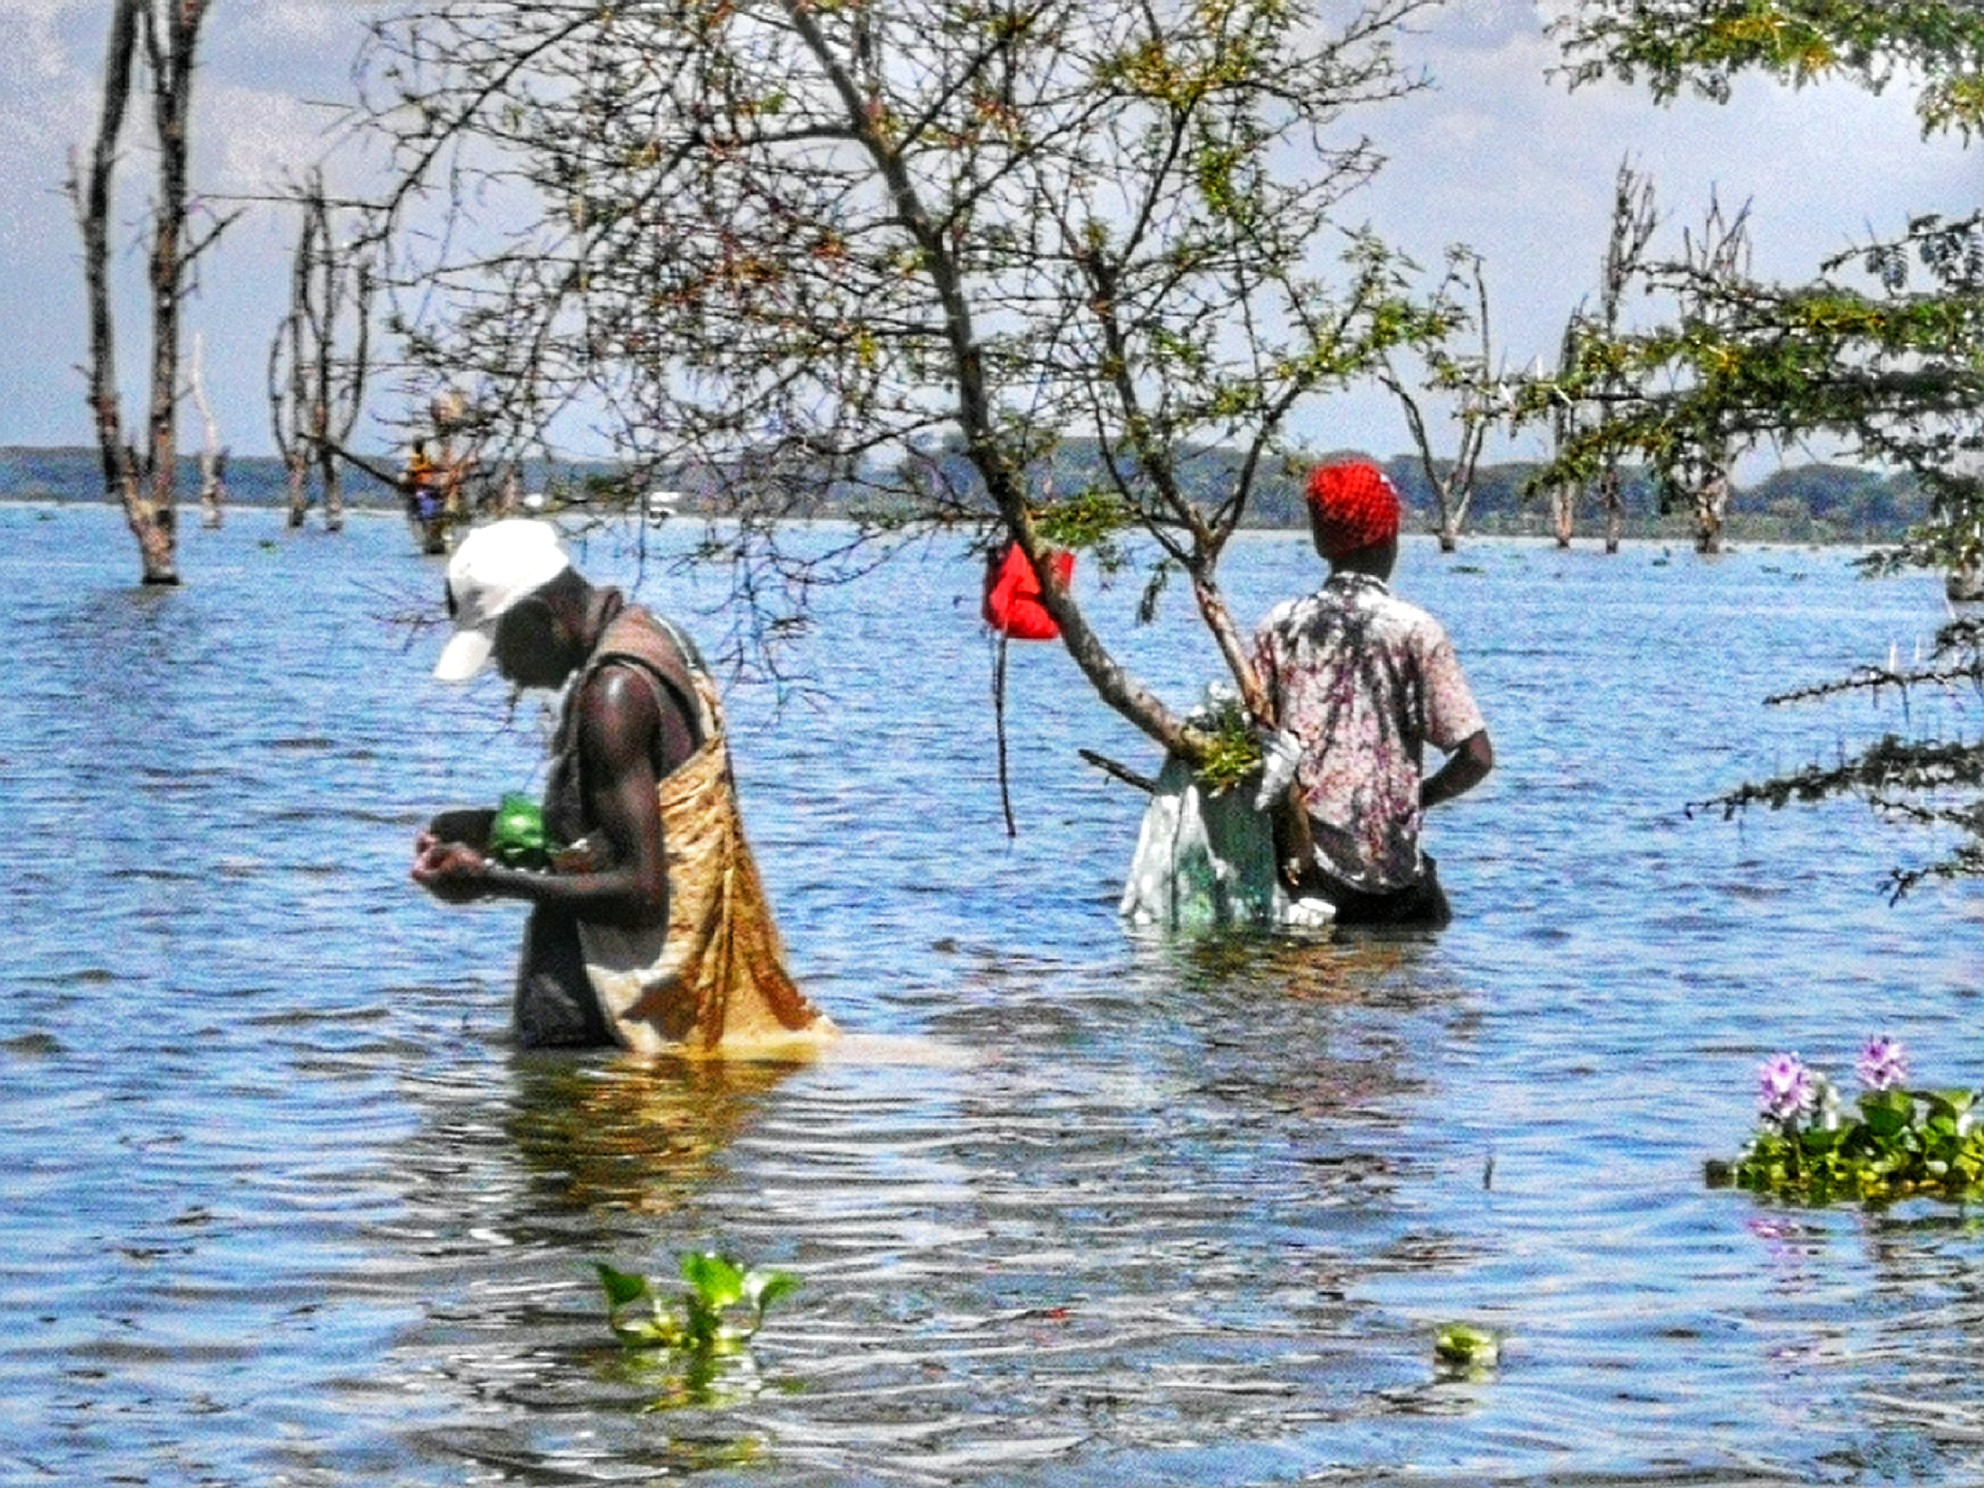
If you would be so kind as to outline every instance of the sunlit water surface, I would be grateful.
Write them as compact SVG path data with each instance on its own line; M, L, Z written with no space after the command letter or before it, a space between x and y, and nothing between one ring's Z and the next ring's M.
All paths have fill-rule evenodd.
M1915 649L1943 616L1934 579L1859 580L1840 551L1746 550L1712 563L1642 545L1613 558L1516 541L1409 547L1397 585L1448 620L1494 730L1500 769L1432 829L1459 920L1438 938L1337 944L1169 943L1128 935L1114 914L1142 803L1075 755L1085 745L1148 771L1151 751L1093 700L1058 647L1015 647L1008 692L1017 841L1003 831L975 566L951 549L917 554L822 602L805 695L732 695L745 810L797 973L853 1035L847 1051L805 1069L656 1068L518 1052L505 1033L517 909L442 910L405 882L408 841L427 810L537 783L539 732L528 707L508 728L499 684L452 693L425 678L437 641L386 622L439 596L439 571L384 517L332 539L251 511L183 538L184 588L142 593L128 536L103 508L0 508L9 951L0 1017L0 1478L10 1483L291 1484L650 1481L1119 1484L1876 1482L1984 1479L1984 1233L1949 1206L1801 1213L1702 1185L1700 1165L1747 1135L1756 1062L1787 1047L1844 1075L1865 1034L1899 1034L1930 1082L1980 1082L1976 893L1946 888L1888 907L1881 873L1925 846L1850 807L1688 820L1685 804L1901 722L1898 707L1764 708L1766 694ZM700 1398L623 1359L607 1331L591 1262L661 1273L704 1246L802 1276L721 1394ZM1184 604L1137 630L1135 584L1104 590L1081 574L1099 622L1145 679L1186 702L1216 665ZM1226 578L1244 618L1315 582L1315 560L1293 536L1242 541ZM1458 1318L1504 1335L1501 1367L1468 1379L1435 1367L1434 1330ZM688 583L651 571L643 595L711 635ZM595 540L584 565L602 579L631 571L615 544Z

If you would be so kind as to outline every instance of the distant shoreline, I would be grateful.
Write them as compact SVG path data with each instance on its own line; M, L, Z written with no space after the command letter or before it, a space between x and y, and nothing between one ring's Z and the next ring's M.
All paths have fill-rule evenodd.
M1538 530L1511 530L1505 525L1463 530L1455 552L1435 555L1464 570L1470 552L1483 546L1541 548L1573 554L1603 557L1603 532L1577 531L1568 547L1558 550L1552 533L1539 524ZM1746 553L1829 550L1870 550L1883 546L1879 541L1852 537L1815 538L1743 531L1733 522L1723 553L1731 556ZM1694 555L1688 533L1628 532L1621 535L1621 550L1655 550L1675 558ZM115 511L116 503L101 498L93 500L0 494L0 509L44 508L51 512L94 505ZM1256 526L1239 529L1234 542L1290 542L1306 540L1300 528ZM398 507L389 501L350 505L346 514L353 519L402 521ZM844 516L789 517L783 521L794 528L853 528L854 522ZM1425 558L1423 549L1437 546L1437 533L1411 527L1401 535L1416 560ZM226 512L278 518L286 515L284 507L269 502L225 507ZM321 513L313 507L308 528L321 536ZM711 520L699 514L684 514L674 519L676 523ZM197 501L181 503L182 511L198 511Z
M1754 488L1738 491L1729 505L1725 543L1818 544L1828 546L1878 546L1897 542L1920 512L1899 477L1883 477L1842 467L1814 465L1782 472ZM0 502L44 502L57 505L112 504L103 493L100 458L94 447L0 445ZM1470 514L1461 527L1461 539L1502 536L1552 541L1553 523L1542 502L1513 495L1533 465L1485 466ZM288 468L274 455L229 459L226 508L288 510ZM1645 490L1636 493L1621 524L1621 539L1693 546L1693 523L1684 510L1660 516ZM1407 503L1407 529L1418 534L1433 531L1433 508L1415 461L1395 458L1386 464ZM1244 531L1299 531L1304 529L1299 492L1263 491ZM396 489L360 471L349 471L342 492L348 511L398 513L402 497ZM195 457L182 454L177 504L183 511L197 511L199 479ZM1579 514L1574 546L1602 540L1603 515L1595 510ZM792 521L849 520L834 510L840 493L823 492L814 515L789 517ZM693 501L682 509L677 520L704 516ZM310 509L322 507L313 482ZM533 485L544 485L550 477L541 471ZM556 473L569 480L567 466Z

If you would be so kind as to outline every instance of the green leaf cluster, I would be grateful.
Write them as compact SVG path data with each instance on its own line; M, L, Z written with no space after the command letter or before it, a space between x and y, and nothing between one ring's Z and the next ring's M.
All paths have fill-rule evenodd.
M1841 1200L1879 1205L1922 1195L1960 1201L1984 1195L1984 1131L1973 1124L1977 1093L1962 1090L1912 1091L1896 1088L1862 1094L1857 1117L1807 1124L1766 1122L1733 1163L1710 1163L1706 1175L1711 1186L1732 1185L1800 1203L1821 1205Z
M1754 68L1797 86L1840 73L1877 92L1899 73L1920 79L1917 111L1925 133L1946 128L1967 136L1984 126L1984 91L1978 87L1984 68L1984 13L1970 0L1603 0L1587 0L1559 23L1574 78L1583 83L1611 74L1630 80L1644 75L1657 98L1672 98L1686 85L1719 102L1729 99L1736 75Z
M594 1262L608 1308L608 1324L624 1348L642 1351L664 1350L687 1355L708 1355L737 1352L760 1328L769 1306L798 1288L798 1278L781 1270L749 1268L717 1252L686 1252L678 1258L678 1269L687 1290L663 1292L644 1275L621 1271L603 1262Z
M1492 1332L1464 1323L1450 1323L1441 1328L1435 1338L1434 1353L1437 1360L1444 1365L1470 1369L1485 1369L1499 1362L1499 1340Z
M1211 708L1194 713L1192 722L1210 741L1195 777L1201 788L1213 796L1258 779L1262 767L1263 749L1253 721L1237 698L1221 698Z

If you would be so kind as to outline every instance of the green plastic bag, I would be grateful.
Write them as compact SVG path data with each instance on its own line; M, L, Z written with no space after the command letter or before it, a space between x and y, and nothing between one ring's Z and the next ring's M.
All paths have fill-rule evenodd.
M548 866L553 848L547 836L540 806L534 799L520 793L507 793L502 798L491 826L488 845L490 854L505 865L520 868L543 868Z

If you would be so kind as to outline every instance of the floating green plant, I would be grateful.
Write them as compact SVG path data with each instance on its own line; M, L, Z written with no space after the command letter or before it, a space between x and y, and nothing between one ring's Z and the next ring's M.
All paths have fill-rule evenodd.
M759 1330L769 1306L798 1287L798 1279L785 1271L748 1268L716 1252L688 1252L679 1257L679 1270L687 1291L661 1291L644 1275L620 1271L604 1263L594 1263L607 1301L609 1326L624 1347L633 1350L669 1350L687 1354L735 1352Z
M658 1380L662 1389L643 1409L661 1411L690 1406L724 1406L752 1396L765 1387L747 1346L773 1302L797 1288L797 1279L782 1271L751 1269L715 1252L691 1252L679 1257L679 1269L687 1291L659 1288L646 1277L595 1262L608 1308L608 1323L621 1345L620 1361L612 1371L652 1389Z
M1462 1323L1452 1323L1442 1327L1435 1338L1434 1355L1441 1364L1463 1368L1484 1370L1495 1365L1499 1359L1499 1341L1493 1333Z
M1984 1129L1977 1126L1978 1093L1966 1090L1920 1090L1907 1088L1908 1058L1900 1042L1882 1036L1868 1042L1855 1066L1863 1088L1855 1115L1844 1110L1837 1090L1826 1076L1805 1066L1796 1054L1778 1054L1761 1066L1759 1080L1759 1129L1733 1162L1711 1161L1705 1167L1710 1186L1735 1186L1810 1205L1845 1200L1877 1205L1920 1195L1955 1200L1984 1196Z

